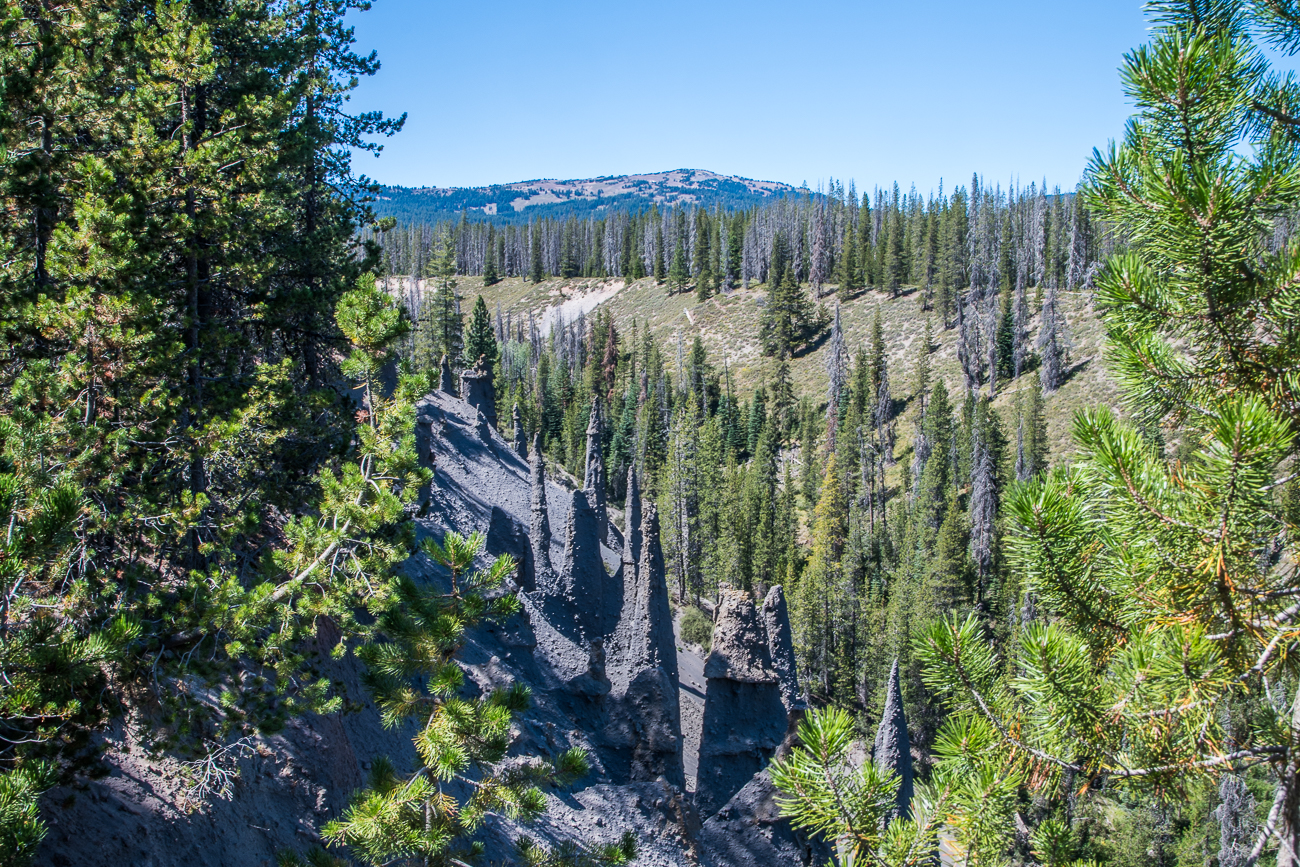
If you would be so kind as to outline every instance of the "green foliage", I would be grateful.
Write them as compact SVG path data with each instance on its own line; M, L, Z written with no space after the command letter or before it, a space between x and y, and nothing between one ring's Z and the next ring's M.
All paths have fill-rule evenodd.
M684 641L701 647L706 653L711 646L713 627L712 619L698 607L690 606L684 610L681 618L680 627L681 636Z
M468 330L465 336L464 363L467 368L474 368L482 360L484 369L490 372L494 370L499 354L499 348L488 310L482 295L478 295L471 314Z
M38 797L56 782L55 767L48 763L38 762L12 769L0 774L0 863L17 867L29 864L46 833L46 827L39 817Z
M952 617L931 627L917 640L928 686L952 705L956 720L978 720L996 733L1000 748L1043 794L1099 786L1136 798L1203 788L1252 766L1266 766L1277 783L1271 827L1244 845L1258 853L1275 838L1284 851L1300 842L1295 741L1300 715L1274 694L1296 683L1296 527L1293 513L1279 507L1279 489L1295 463L1300 352L1294 337L1300 245L1274 242L1272 217L1300 204L1300 140L1285 113L1300 97L1295 81L1272 75L1254 34L1288 44L1300 21L1276 17L1278 4L1166 2L1152 5L1156 19L1152 42L1126 56L1123 83L1138 109L1121 143L1094 157L1085 193L1095 210L1129 240L1129 249L1109 262L1097 285L1114 367L1135 426L1106 409L1082 411L1073 424L1079 453L1070 468L1011 489L1005 510L1012 567L1040 616L1024 624L1006 662L996 657L978 617ZM1162 806L1148 802L1130 813L1133 831L1120 838L1149 841L1120 861L1173 857ZM1182 426L1183 448L1173 461L1150 430ZM1045 824L1034 842L1051 861L1059 829Z
M0 16L0 142L0 327L7 350L0 368L0 499L7 528L0 565L0 727L5 833L32 840L37 757L63 772L97 760L87 736L147 681L158 703L151 745L205 752L231 736L278 728L293 712L335 710L341 701L309 665L318 618L332 618L350 632L393 563L408 555L402 514L425 478L413 457L413 381L403 381L391 401L370 393L372 377L405 327L400 313L373 283L378 248L355 234L372 220L346 154L401 126L375 113L345 114L348 93L378 62L353 54L345 14L366 4L338 0L310 4L223 0L214 3L9 5ZM356 376L368 400L359 426L353 397L334 390L344 376Z
M849 754L857 732L852 717L841 709L829 708L811 711L799 725L799 745L786 757L775 760L770 767L773 783L782 794L777 801L794 826L819 835L836 847L841 863L873 863L898 867L929 864L940 845L940 831L950 835L957 854L973 865L998 863L1010 835L1010 817L1016 806L1016 791L1022 779L1007 772L993 748L998 734L977 721L964 728L948 727L935 746L939 760L930 781L916 785L909 816L890 819L899 782L897 775L877 769L870 760L855 768Z
M778 359L797 356L816 337L826 330L830 323L830 315L824 306L814 307L812 300L803 292L789 260L788 241L779 232L774 238L768 277L768 296L760 320L759 339L765 354Z
M540 785L567 785L588 773L587 759L580 749L566 750L551 765L535 759L504 762L512 739L512 727L530 705L529 689L520 683L476 699L462 699L463 671L454 658L464 643L466 631L486 619L505 619L521 610L515 594L498 592L516 565L506 554L481 571L471 568L486 544L482 533L463 536L450 531L441 543L426 538L421 550L448 572L448 590L422 586L406 576L394 579L391 599L379 615L373 639L357 652L367 665L366 682L375 696L385 726L396 727L413 718L424 722L414 741L421 765L411 776L399 777L390 762L376 762L368 788L357 795L342 818L326 825L323 836L333 844L347 846L369 864L381 865L408 858L422 858L422 863L452 865L479 853L482 845L470 839L491 812L525 823L539 817L546 807ZM449 787L457 783L468 786L469 794L458 798ZM591 863L625 863L590 852Z

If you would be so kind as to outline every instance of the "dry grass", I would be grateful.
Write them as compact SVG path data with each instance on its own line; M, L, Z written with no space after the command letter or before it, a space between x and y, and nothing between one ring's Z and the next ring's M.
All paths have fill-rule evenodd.
M672 294L649 278L623 285L604 305L614 313L626 337L634 317L642 329L648 325L672 367L676 356L674 346L678 333L686 346L698 335L703 340L711 359L719 369L725 359L737 394L743 398L774 375L775 361L761 356L757 339L758 322L765 291L762 286L730 292L699 305L693 292ZM889 359L891 387L896 399L908 399L908 408L898 422L898 457L902 460L910 447L917 350L927 317L931 320L935 349L931 357L932 376L942 378L955 397L961 390L961 374L956 352L956 329L942 331L932 314L921 310L921 293L913 291L893 299L885 292L867 291L841 306L841 319L850 352L869 341L873 316L880 310ZM1069 433L1075 411L1100 404L1118 406L1118 390L1106 370L1102 353L1104 332L1086 294L1062 293L1073 345L1070 375L1058 392L1047 397L1047 416L1053 459L1067 458L1074 448ZM578 295L612 287L618 280L551 279L535 285L513 277L485 289L480 278L461 278L460 290L468 300L482 292L491 311L498 304L516 317L532 312L540 317L546 309ZM812 352L791 362L796 392L823 400L826 386L825 358L827 347L825 341ZM1000 383L995 405L1009 419L1018 390L1037 385L1037 371L1029 371L1018 380ZM825 302L833 308L835 301L831 296Z

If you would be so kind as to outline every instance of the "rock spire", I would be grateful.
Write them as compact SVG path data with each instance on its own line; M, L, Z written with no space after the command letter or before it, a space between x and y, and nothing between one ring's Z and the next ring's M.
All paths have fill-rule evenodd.
M495 396L492 371L482 366L483 362L481 358L479 364L472 369L463 371L461 375L461 395L463 400L483 412L488 424L497 428L497 416L495 406Z
M456 395L453 377L448 357L445 353L441 358L439 372L439 390L447 394Z
M546 492L545 463L541 447L541 436L538 432L534 437L532 453L530 460L531 505L530 537L533 556L533 565L535 572L535 586L542 586L548 581L553 570L550 557L551 531L548 514Z
M901 778L896 807L891 816L910 816L910 802L913 792L913 771L907 723L901 694L898 662L896 658L892 665L883 715L876 735L873 752L873 762L878 768L891 770Z
M769 650L773 667L780 679L782 700L788 714L793 712L806 710L806 705L801 692L793 646L791 624L786 600L781 585L773 585L763 601L762 615L767 634Z
M527 459L528 455L528 449L519 406L517 402L513 405L512 416L513 438L513 447L517 454L522 458Z
M574 491L565 527L565 550L554 592L559 597L550 609L563 612L555 627L572 639L589 641L603 637L605 624L603 611L604 585L608 577L602 561L598 537L598 520L585 491Z
M599 523L598 534L601 543L608 543L608 521L604 483L603 446L603 415L600 400L598 396L593 403L586 435L586 462L583 488Z
M773 668L765 627L751 598L744 592L726 589L721 592L715 619L712 649L703 669L707 680L698 769L697 805L705 816L711 815L728 802L770 760L786 734L787 722L779 675Z
M630 467L628 473L624 528L624 540L622 560L626 584L630 583L628 579L634 576L642 553L642 513L639 483L635 467ZM629 577L629 565L632 575Z

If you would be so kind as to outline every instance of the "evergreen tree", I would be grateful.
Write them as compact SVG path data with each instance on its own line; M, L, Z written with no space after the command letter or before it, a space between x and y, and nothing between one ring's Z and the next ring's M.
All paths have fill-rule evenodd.
M26 857L42 832L32 800L70 758L87 759L88 734L146 688L166 722L161 737L201 756L227 738L275 727L292 714L338 708L330 686L314 677L306 656L320 615L355 631L370 586L406 555L400 518L423 482L409 440L417 378L401 379L391 400L370 389L374 363L388 361L407 327L373 278L379 248L356 237L376 226L345 154L401 127L376 113L345 114L349 91L379 64L352 52L347 5L231 2L186 4L26 4L6 9L0 51L0 141L0 324L6 343L0 416L0 508L9 529L3 544L4 641L0 693L0 810L6 862ZM232 685L220 709L200 702L189 689L202 658L203 676ZM346 377L363 383L363 420L333 386ZM266 690L242 686L271 674Z
M695 402L687 401L685 406L676 412L669 439L668 456L662 485L665 501L662 511L666 519L663 529L663 544L668 573L675 580L678 600L684 602L689 598L697 601L702 588L702 561L703 551L700 530L700 417Z
M455 250L450 238L446 236L442 244L440 253L434 261L433 271L435 294L429 310L428 327L432 329L433 337L432 342L439 356L445 356L454 367L458 367L464 350L463 339L463 321L455 276ZM439 360L434 357L433 364Z
M495 285L500 282L497 269L497 251L495 227L490 224L485 255L485 261L483 274L484 286L489 287Z
M715 274L712 251L712 226L706 210L702 208L697 210L696 223L695 274L697 299L701 304L711 296L715 288Z
M471 838L489 814L495 811L524 824L536 819L546 810L542 785L566 785L586 775L590 766L579 747L562 752L551 765L539 760L504 763L513 736L512 728L530 705L529 689L517 683L471 700L458 696L465 675L454 658L464 644L466 630L484 618L503 619L521 610L514 593L496 594L516 565L507 554L497 558L487 570L470 571L487 540L479 532L467 537L448 532L441 544L427 538L422 549L449 573L448 591L422 587L409 577L401 579L394 590L401 604L387 610L379 620L376 642L368 644L357 653L368 665L368 686L374 692L384 723L391 728L413 719L424 724L414 741L421 761L416 771L403 779L387 759L374 764L367 789L356 795L343 817L324 827L325 839L350 848L370 864L379 865L414 856L431 865L454 865L482 855L484 844ZM602 847L589 853L592 864L624 865L635 857L635 843L630 833L618 845ZM525 836L518 847L538 861L546 857L545 851ZM468 783L468 795L453 795L454 786Z
M1292 516L1279 509L1275 492L1295 454L1294 345L1269 338L1294 323L1293 244L1273 247L1270 214L1295 209L1300 190L1271 180L1295 172L1295 133L1284 109L1300 98L1295 82L1271 76L1256 37L1290 53L1300 46L1300 26L1276 4L1173 2L1155 4L1151 44L1126 55L1123 77L1137 113L1120 144L1093 158L1085 193L1098 216L1131 241L1129 249L1108 262L1097 291L1115 369L1137 424L1182 423L1195 443L1172 462L1132 425L1105 408L1081 412L1075 420L1076 455L1071 468L1016 488L1007 503L1013 567L1045 616L1026 625L1010 661L995 660L979 618L954 618L929 629L922 642L927 681L954 703L953 729L990 731L1000 750L1021 756L1003 774L1035 769L1037 791L1084 791L1104 776L1108 788L1140 795L1195 783L1216 784L1246 765L1267 764L1276 787L1268 822L1251 841L1251 858L1276 845L1278 865L1291 866L1300 847L1300 759L1296 752L1297 705L1269 693L1297 681L1295 656L1278 651L1294 639L1293 587L1296 531ZM1011 811L984 806L979 815L1007 823ZM995 671L1007 664L1015 679L999 680Z
M542 251L541 224L532 224L529 233L531 241L529 278L532 283L540 283L544 278L544 268Z
M667 281L670 291L682 291L689 281L689 272L687 266L684 242L681 231L676 236L673 254L669 268Z
M657 284L663 284L667 278L667 271L665 265L663 223L655 218L655 250L653 268L653 276Z
M829 324L829 315L824 307L814 308L810 299L803 293L794 277L790 263L788 245L783 235L779 233L774 237L769 275L769 291L766 305L760 316L759 337L765 353L773 358L792 357Z
M490 372L494 370L499 354L499 349L484 297L480 294L476 300L470 319L468 331L465 336L464 363L466 368L475 368L481 361L484 369Z
M829 694L835 644L834 637L840 626L832 617L833 603L839 596L838 590L842 577L842 559L848 535L848 512L842 480L833 452L828 458L815 506L812 531L812 550L808 565L797 588L792 614L792 623L797 652L815 682L820 683L822 694Z

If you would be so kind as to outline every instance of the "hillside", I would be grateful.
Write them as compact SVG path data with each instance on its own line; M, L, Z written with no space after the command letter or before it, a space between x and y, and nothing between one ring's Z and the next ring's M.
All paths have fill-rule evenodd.
M652 206L694 205L706 207L742 208L802 192L791 185L718 174L707 170L678 169L673 171L572 180L541 179L474 188L383 187L372 206L380 216L396 218L400 222L430 223L458 218L462 213L499 223L523 223L543 217L589 216L614 208L636 210Z
M536 285L515 277L484 289L481 278L462 277L458 288L468 303L482 293L490 309L516 319L531 312L542 322L549 321L559 309L567 321L603 305L613 312L624 337L629 333L634 318L642 328L647 322L671 366L676 362L675 342L679 334L686 348L699 335L719 373L725 361L738 397L744 398L772 377L776 362L762 356L757 339L758 321L767 290L760 284L714 297L699 305L693 292L673 293L650 278L630 282L619 279L546 280ZM933 375L944 380L953 394L961 389L961 373L956 352L956 330L942 330L932 314L921 311L921 293L912 290L892 299L886 292L866 290L840 307L846 343L851 352L868 340L875 311L879 309L888 346L891 386L895 399L910 402L898 423L900 458L911 442L912 420L910 400L915 390L914 364L925 321L930 317L935 348L931 357ZM1053 459L1071 454L1070 423L1076 409L1099 404L1117 406L1119 392L1105 368L1102 356L1104 332L1086 293L1062 292L1072 345L1069 373L1063 386L1045 402ZM826 346L824 340L808 353L791 361L796 393L824 402L827 379L825 364ZM1009 409L1021 388L1037 384L1036 372L1030 370L1017 381L1001 383L994 405L1000 410ZM836 302L833 294L823 300L833 308ZM1031 326L1031 343L1037 328L1037 315Z
M625 546L612 511L600 517L564 475L546 477L539 502L528 462L464 400L437 390L420 401L416 432L423 463L434 470L428 513L415 521L418 536L440 539L449 531L485 533L488 557L509 553L517 559L523 610L506 621L476 627L458 660L467 680L459 695L469 698L518 683L530 688L533 705L516 727L510 761L554 757L573 745L585 749L593 770L572 788L547 792L545 815L526 832L551 846L577 841L612 843L626 830L637 837L640 867L757 867L819 864L826 854L781 820L765 768L791 724L774 674L759 684L741 683L727 670L711 670L691 648L675 641L655 517L640 525L647 532ZM148 864L154 867L264 865L320 842L323 822L339 815L375 763L387 759L404 771L416 763L412 724L385 727L362 682L362 667L354 656L332 657L329 650L342 637L332 622L323 618L313 656L316 666L355 702L347 712L302 716L277 735L246 737L212 763L184 763L150 745L148 724L119 723L100 736L106 774L86 776L51 792L46 818L52 829L40 852L41 865ZM513 843L523 828L494 814L477 834L492 865L521 865ZM404 563L405 574L447 592L448 573L422 553ZM731 659L748 652L771 669L768 642L790 641L788 618L758 647L735 644ZM553 528L545 559L533 559L528 526L540 512ZM214 689L197 678L192 687L210 701ZM715 771L697 781L697 767ZM753 604L738 616L758 616Z

